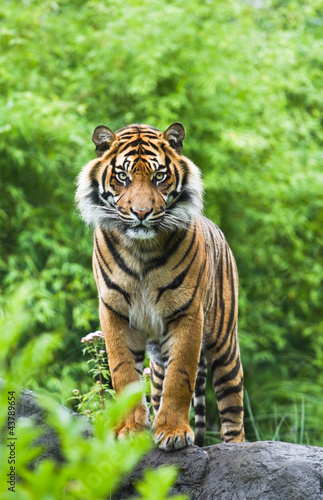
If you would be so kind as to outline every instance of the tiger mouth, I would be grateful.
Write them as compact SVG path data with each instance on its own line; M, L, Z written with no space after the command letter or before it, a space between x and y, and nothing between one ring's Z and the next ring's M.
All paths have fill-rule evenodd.
M139 225L127 228L126 233L130 238L137 239L149 239L154 237L157 233L156 229L149 227L148 227L141 224Z

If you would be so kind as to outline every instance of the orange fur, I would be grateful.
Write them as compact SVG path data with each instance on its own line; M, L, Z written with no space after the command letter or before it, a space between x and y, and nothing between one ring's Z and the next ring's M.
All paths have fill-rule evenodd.
M128 384L141 379L145 350L150 354L152 375L152 399L155 415L153 427L155 438L161 448L168 450L193 444L194 435L189 426L189 411L193 396L196 416L196 443L203 444L205 428L205 389L206 363L210 364L221 420L221 433L224 441L244 441L243 414L243 378L237 332L238 277L235 262L230 249L220 229L202 215L202 189L199 170L193 163L182 155L181 148L185 133L182 125L176 122L164 133L146 125L135 125L126 127L115 134L104 126L97 127L93 135L99 157L88 164L80 174L77 198L80 210L86 222L95 225L93 266L99 294L101 323L105 336L113 387L117 394ZM138 406L117 428L119 437L148 427L148 413L143 400Z

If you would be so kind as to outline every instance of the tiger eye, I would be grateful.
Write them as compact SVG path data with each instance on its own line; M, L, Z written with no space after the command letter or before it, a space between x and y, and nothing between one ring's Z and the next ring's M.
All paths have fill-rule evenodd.
M155 179L158 181L160 181L164 179L166 175L164 172L157 172L155 175Z
M126 180L128 176L126 172L120 172L117 174L117 178L122 181Z

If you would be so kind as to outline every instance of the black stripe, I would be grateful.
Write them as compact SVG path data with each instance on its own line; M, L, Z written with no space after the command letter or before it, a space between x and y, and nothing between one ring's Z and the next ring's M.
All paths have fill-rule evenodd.
M187 371L185 370L178 370L178 372L183 374L184 376L185 374L184 382L186 382L188 386L190 394L191 393L193 393L189 379L189 375Z
M173 167L175 178L175 192L179 184L179 176L178 171L176 165L174 165L174 169ZM166 157L167 159L169 158L167 157Z
M125 364L125 362L121 362L114 368L112 373L116 373L120 367L124 364Z
M173 269L174 270L181 265L181 264L186 258L189 253L190 253L191 249L193 246L196 236L196 231L194 230L192 239L189 246L184 255L178 263Z
M232 394L241 392L243 388L243 385L241 381L237 386L230 387L222 390L217 393L216 392L216 397L217 401L219 401Z
M118 151L119 154L123 152L128 148L136 148L140 143L141 141L142 140L137 138L137 139L134 140L129 142L128 140L123 144L120 147ZM137 154L137 151L136 152Z
M149 149L145 148L142 152L141 154L144 156L153 157L153 158L157 158L157 154ZM142 158L142 161L145 161L149 166L149 159L147 160L146 158ZM148 144L148 147L150 147L150 144Z
M236 421L231 419L227 417L223 417L223 419L221 416L221 421L222 425L224 423L229 423L236 424Z
M229 247L227 243L226 242L225 248L226 252L227 266L227 276L228 278L231 272L232 275L232 264L229 253ZM229 274L228 262L230 265L230 272Z
M129 293L124 290L111 280L106 273L99 260L97 255L96 254L98 265L99 263L100 270L103 277L105 283L108 288L116 291L121 294L129 305L131 305L131 301Z
M232 272L231 274L231 308L228 322L226 332L223 339L221 343L218 347L218 351L220 351L227 342L229 336L233 326L235 313L235 300L234 277Z
M149 147L149 142L146 141L141 138L138 138L133 141L129 142L128 141L123 145L119 148L118 152L119 154L126 150L129 147L135 148L138 146L143 149L145 145Z
M194 445L198 446L199 447L203 447L204 445L204 431L203 434L199 434L197 433L195 434ZM200 426L195 425L195 428L202 427L202 425Z
M234 436L232 437L240 435L243 429L243 427L241 427L240 430L234 431L229 431L225 433L224 438L226 439L227 436Z
M152 369L153 375L162 380L164 379L164 375L160 373L154 368L152 366Z
M102 179L101 181L103 189L105 190L105 182L107 174L107 173L109 166L106 166L102 175Z
M181 202L187 202L191 200L191 195L190 191L187 188L183 188L185 189L182 189L175 201L176 201L176 204L169 209L170 212L174 210L176 210L176 205Z
M108 264L105 260L103 256L99 245L97 239L96 234L95 237L95 244L101 258L101 259L104 263L107 268L112 275L112 271Z
M171 319L167 322L167 329L168 327L171 323L181 319L181 318L186 317L186 314L184 313L182 314L181 314L178 316Z
M205 405L201 404L197 404L196 407L194 404L194 407L195 415L204 416L205 416L205 409L206 411Z
M182 182L182 186L185 186L187 182L187 178L189 169L185 161L183 160L182 159L180 163L184 173Z
M195 252L191 260L186 268L178 275L177 275L173 281L164 287L158 288L159 292L156 300L156 304L158 302L161 296L165 291L169 290L173 290L179 288L182 284L188 272L194 261L198 251L199 245L199 243L196 248Z
M228 417L224 417L222 418L221 416L221 423L224 424L236 424L237 422Z
M131 155L135 155L138 154L136 149L131 149L131 150L126 152L125 155L125 157L127 157Z
M169 355L167 356L161 356L160 359L163 364L168 364L168 367L170 363L170 362L168 363L169 359Z
M140 356L145 354L145 352L142 348L142 350L134 350L129 348L130 352L134 355L136 356Z
M154 142L149 141L149 146L158 151L159 153L159 149L158 146L153 143Z
M151 399L157 402L159 402L161 398L161 395L153 395L152 394Z
M206 379L206 373L205 376L198 375L196 379L196 387L199 387L205 383Z
M201 421L197 421L196 423L195 421L195 428L205 428L206 426L205 422Z
M226 374L219 379L214 382L214 387L216 387L222 384L230 381L234 379L238 373L241 367L240 359L238 357L235 365L233 369L232 369Z
M101 230L104 237L105 242L114 260L119 267L127 274L139 280L139 275L134 271L130 268L127 265L117 250L115 244L114 246L112 242L108 236L107 232L103 230Z
M135 361L139 363L139 362L143 362L145 357L145 351L141 350L139 351L133 350L129 348L129 350L134 357L135 357Z
M104 301L102 297L100 297L100 298L107 309L114 313L115 314L122 319L126 320L129 324L129 318L127 316L123 315L117 311Z
M234 285L234 281L233 272L231 275L231 306L229 318L226 331L221 343L217 348L218 353L228 341L228 338L230 334L230 332L232 336L232 327L234 330L235 326L235 322L233 325L235 313L235 300ZM223 305L223 309L221 315L221 320L217 335L222 331L223 327L224 307L224 303ZM216 341L212 344L206 348L210 349L209 350L213 348L216 343ZM221 263L221 268L223 272L223 267ZM222 292L221 295L222 299L222 303L223 301ZM221 279L221 283L222 285L222 281Z
M214 342L213 343L206 346L208 350L209 350L213 349L216 345L218 341L218 338L221 333L223 329L225 312L225 305L223 295L223 264L222 259L221 259L218 266L219 270L218 269L219 276L218 281L219 279L219 293L217 297L217 305L219 302L219 305L221 312L220 320L218 329L215 336L216 337Z
M176 310L165 318L165 319L169 320L167 319L173 320L176 315L177 317L177 314L182 313L188 309L193 301L195 297L197 291L200 284L200 282L206 266L206 261L204 261L204 262L199 272L199 273L195 287L192 295L188 302L184 305ZM179 320L179 317L175 318ZM181 317L183 316L182 314Z
M119 134L120 131L117 132L120 138L120 139L124 140L122 139L131 139L133 136L135 132L136 131L127 131L123 133Z
M144 276L146 276L150 271L162 266L166 264L168 260L172 255L178 248L184 239L188 231L184 230L176 240L172 246L167 250L167 243L165 246L165 252L161 255L147 262L146 266L144 270ZM171 233L168 239L168 242L173 240L174 236L174 233Z
M156 389L161 391L162 389L162 385L159 384L152 379L151 380L151 385Z
M96 179L96 176L97 172L101 165L101 160L98 160L92 168L89 175L91 182L92 185L96 187L98 187L98 183Z
M199 371L202 368L207 368L207 366L205 354L203 350L202 350L200 354L200 358L198 366Z
M163 345L168 342L169 339L171 335L165 339L160 345L161 349Z
M223 366L227 366L232 362L234 358L237 354L237 344L235 340L234 343L232 338L235 332L235 329L232 329L230 339L228 342L228 347L224 354L220 357L214 360L211 366L211 373L213 377L214 370L218 367ZM230 351L232 351L232 347L234 348L233 352ZM229 361L228 359L229 355L230 357Z
M243 412L243 406L230 406L219 412L221 416L227 413L239 414ZM235 423L235 422L231 420L231 422ZM223 420L222 421L223 423Z
M195 385L194 394L196 398L203 396L204 398L205 394L205 387L204 385L198 388Z

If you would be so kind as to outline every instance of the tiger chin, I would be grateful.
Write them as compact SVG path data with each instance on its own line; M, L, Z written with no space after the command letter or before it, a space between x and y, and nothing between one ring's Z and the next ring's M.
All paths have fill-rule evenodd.
M155 415L153 426L154 437L160 448L167 450L179 449L193 444L203 446L205 435L205 391L207 368L209 364L221 421L221 436L224 442L244 442L243 409L243 376L237 330L238 302L238 278L235 260L222 232L216 225L202 215L202 185L200 171L196 165L182 154L182 145L186 131L181 123L174 123L164 133L151 126L137 124L124 127L115 133L105 126L97 126L92 137L98 157L84 167L79 176L76 197L79 210L85 223L94 227L93 269L98 290L100 323L105 336L112 383L117 396L127 384L141 380L145 353L149 353L151 373L151 400ZM149 414L144 397L134 410L115 428L119 439L149 427ZM189 425L189 414L192 400L195 412L195 436Z

